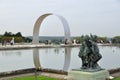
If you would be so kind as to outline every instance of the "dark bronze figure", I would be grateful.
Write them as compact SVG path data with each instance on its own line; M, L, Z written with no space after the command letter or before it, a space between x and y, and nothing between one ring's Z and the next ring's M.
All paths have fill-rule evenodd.
M102 57L100 53L99 54L99 49L96 42L97 42L97 36L95 35L91 35L90 37L87 35L83 37L83 41L84 40L81 46L80 51L78 56L80 57L82 61L82 65L81 70L90 71L96 71L101 70L101 69L97 63Z

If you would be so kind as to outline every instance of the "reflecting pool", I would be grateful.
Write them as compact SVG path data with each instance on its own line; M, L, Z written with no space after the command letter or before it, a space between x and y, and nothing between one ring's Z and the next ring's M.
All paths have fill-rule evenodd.
M55 48L39 48L27 49L11 50L0 50L0 72L4 72L8 71L24 69L31 68L35 68L33 67L40 68L38 67L47 68L56 69L68 71L69 70L74 69L78 68L77 69L81 67L81 60L78 56L78 55L80 48L78 47L57 47ZM109 69L116 68L120 67L120 48L118 47L103 46L99 46L100 52L102 55L102 59L98 62L101 67L104 68Z

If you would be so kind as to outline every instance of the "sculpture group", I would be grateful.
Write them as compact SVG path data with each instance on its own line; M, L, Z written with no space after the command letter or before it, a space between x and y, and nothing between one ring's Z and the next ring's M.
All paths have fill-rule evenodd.
M90 71L97 71L101 70L101 69L97 62L102 58L101 54L99 53L99 49L97 45L97 36L95 35L89 35L91 36L87 35L85 36L83 36L83 42L81 46L80 51L78 56L80 57L82 61L82 65L81 70Z

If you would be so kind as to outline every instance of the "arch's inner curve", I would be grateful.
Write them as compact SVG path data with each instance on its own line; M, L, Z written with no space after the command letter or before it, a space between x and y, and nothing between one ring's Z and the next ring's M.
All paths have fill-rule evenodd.
M59 18L62 23L64 30L65 40L68 39L66 40L70 40L70 31L68 23L65 18L59 15L54 14L50 13L46 13L48 14L44 14L39 17L34 25L33 34L33 44L38 44L39 42L39 33L40 27L42 23L45 18L51 15L54 15Z

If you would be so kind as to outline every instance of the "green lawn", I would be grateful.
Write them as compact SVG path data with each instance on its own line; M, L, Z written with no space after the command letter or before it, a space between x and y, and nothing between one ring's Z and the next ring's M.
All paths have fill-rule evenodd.
M116 79L112 79L115 80L120 80L120 78L114 78Z
M35 77L36 76L27 76L25 77L15 78L9 79L12 80L35 80ZM37 76L37 79L36 80L58 80L60 79L53 78L42 76Z

